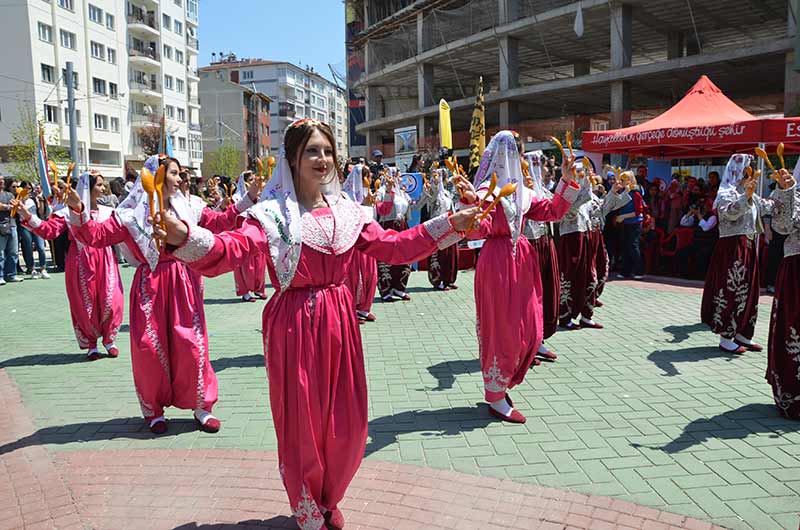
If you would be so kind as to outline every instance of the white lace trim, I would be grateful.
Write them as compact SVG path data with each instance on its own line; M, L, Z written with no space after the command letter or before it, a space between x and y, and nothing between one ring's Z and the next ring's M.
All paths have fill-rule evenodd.
M317 504L308 491L304 483L301 490L301 497L297 504L293 509L293 514L300 529L303 530L318 530L324 526L324 518Z
M302 243L321 253L326 254L340 255L350 250L355 244L360 234L364 224L370 220L364 215L364 211L359 205L349 201L339 201L330 205L330 212L314 215L310 212L302 213Z
M494 356L492 365L488 370L483 372L484 384L485 389L491 392L497 392L495 393L503 392L507 389L510 377L502 377L502 373L498 365L497 358L498 357Z
M443 250L460 241L461 235L453 229L447 214L442 214L423 223L424 228L436 243L439 250Z
M202 311L202 304L198 307L194 308L193 321L193 332L195 344L198 350L197 371L197 396L196 409L203 409L204 401L204 383L203 372L206 354L205 343L202 325L200 317L200 311Z
M156 330L153 324L153 300L151 295L148 290L148 275L143 273L141 276L140 287L140 294L142 301L142 309L145 316L145 332L150 340L152 348L156 351L159 361L166 375L170 375L169 361L164 351Z
M174 256L180 260L189 263L196 261L206 256L214 246L215 240L213 233L205 228L198 226L192 226L189 232L188 238L184 246L174 252Z
M238 201L236 201L235 205L237 212L241 214L255 204L250 198L249 194L245 193Z
M43 223L43 222L40 218L35 215L32 215L30 219L27 223L31 228L36 229L40 227Z

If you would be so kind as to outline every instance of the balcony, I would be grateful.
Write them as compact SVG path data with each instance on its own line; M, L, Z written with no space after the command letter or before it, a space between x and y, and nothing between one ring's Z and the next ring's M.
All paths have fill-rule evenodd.
M186 37L187 52L197 55L199 52L199 42L197 38L187 34Z
M200 108L200 104L198 96L196 95L189 94L187 98L187 102L189 106L194 106L192 107Z
M152 38L156 38L160 36L158 28L158 24L154 15L148 14L143 16L135 15L131 15L127 16L128 29L132 32L147 36Z
M191 123L188 125L189 131L194 132L201 133L202 129L201 124L197 123Z
M193 80L199 82L200 79L198 70L195 68L187 67L186 71L187 79Z
M144 82L131 80L129 83L130 92L132 96L138 96L144 99L152 101L152 100L156 100L160 103L162 96L162 90L161 86L154 82Z
M159 125L158 118L152 114L142 114L133 112L131 115L131 126L137 128L144 127L157 126Z
M160 56L158 51L150 49L142 49L130 47L128 49L129 62L131 65L154 68L156 69L160 68Z

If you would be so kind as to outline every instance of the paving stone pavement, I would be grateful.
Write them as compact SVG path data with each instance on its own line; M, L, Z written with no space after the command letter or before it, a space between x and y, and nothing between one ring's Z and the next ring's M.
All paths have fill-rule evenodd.
M775 411L764 375L765 354L727 355L717 349L713 336L698 323L700 298L696 289L655 289L640 283L612 281L603 297L606 306L596 313L607 329L558 333L550 342L560 360L532 369L527 380L512 392L516 406L530 418L526 425L507 425L491 420L482 401L481 378L477 361L471 273L463 273L458 291L431 292L423 274L411 275L411 302L374 305L378 323L362 325L370 390L370 438L367 448L367 465L395 462L601 496L706 520L731 529L797 529L800 506L800 423L782 420ZM0 326L0 366L16 384L37 431L34 446L45 445L64 469L73 452L209 449L273 451L276 446L268 405L259 326L262 303L244 304L235 300L231 275L205 281L211 358L220 379L220 401L215 411L225 423L216 437L195 431L189 412L171 411L171 436L153 439L141 421L131 378L127 332L119 335L120 357L86 364L74 344L61 274L50 279L0 287L0 307L6 318ZM762 304L756 339L765 342L769 307ZM7 444L0 447L3 459L21 450ZM132 269L122 268L125 286L129 285Z

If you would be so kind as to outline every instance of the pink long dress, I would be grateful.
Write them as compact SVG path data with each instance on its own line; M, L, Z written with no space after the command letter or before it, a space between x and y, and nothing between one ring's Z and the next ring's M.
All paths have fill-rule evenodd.
M211 412L218 396L217 379L209 360L207 331L203 307L203 292L202 279L170 254L162 252L155 270L151 270L141 250L133 241L127 228L114 215L102 222L90 221L82 222L80 216L71 211L70 223L76 239L86 245L110 250L111 245L124 243L139 262L132 283L130 297L130 323L131 357L134 381L142 413L147 421L161 416L167 406L191 410L201 409ZM204 207L198 225L215 232L233 228L239 212L234 204L220 213Z
M113 344L121 324L123 316L123 290L116 259L112 247L98 249L84 245L74 239L71 229L68 234L71 242L66 258L65 269L66 290L74 330L80 349L96 348L98 339L106 346ZM34 217L24 225L37 235L48 240L54 240L70 227L63 217L53 215L46 222ZM112 215L113 209L101 205L98 210L91 210L92 219L103 221Z
M266 284L266 256L259 253L254 253L240 265L233 269L236 292L236 296L243 296L249 292L260 295L264 295Z
M503 207L496 207L492 213L491 222L484 220L479 230L471 233L470 238L486 239L477 261L474 284L476 309L476 325L486 401L491 403L504 398L506 391L522 382L543 339L543 291L538 254L525 237L520 237L513 253L510 228ZM541 222L558 221L568 210L571 204L559 191L550 199L534 198L524 218Z
M349 269L358 251L386 263L399 264L413 262L458 241L445 215L400 233L384 229L353 202L343 200L331 206L302 214L302 248L295 274L287 289L277 291L265 306L262 323L272 416L277 434L280 471L292 509L301 530L317 530L324 528L323 511L337 508L363 457L367 433L367 388L361 338L352 295L346 284ZM192 229L187 244L175 254L187 260L190 268L206 276L215 276L230 271L254 252L270 256L268 242L260 223L250 218L240 229L210 238L200 230ZM271 256L267 266L273 286L280 286Z

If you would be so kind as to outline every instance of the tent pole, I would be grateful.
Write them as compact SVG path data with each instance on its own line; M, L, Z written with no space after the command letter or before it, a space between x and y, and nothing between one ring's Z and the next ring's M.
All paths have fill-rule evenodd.
M758 165L758 170L760 175L758 185L758 195L763 198L763 191L764 187L765 179L768 178L765 171L765 163L762 158L758 157L759 162ZM761 149L765 149L765 143L761 142L760 141L759 146Z

